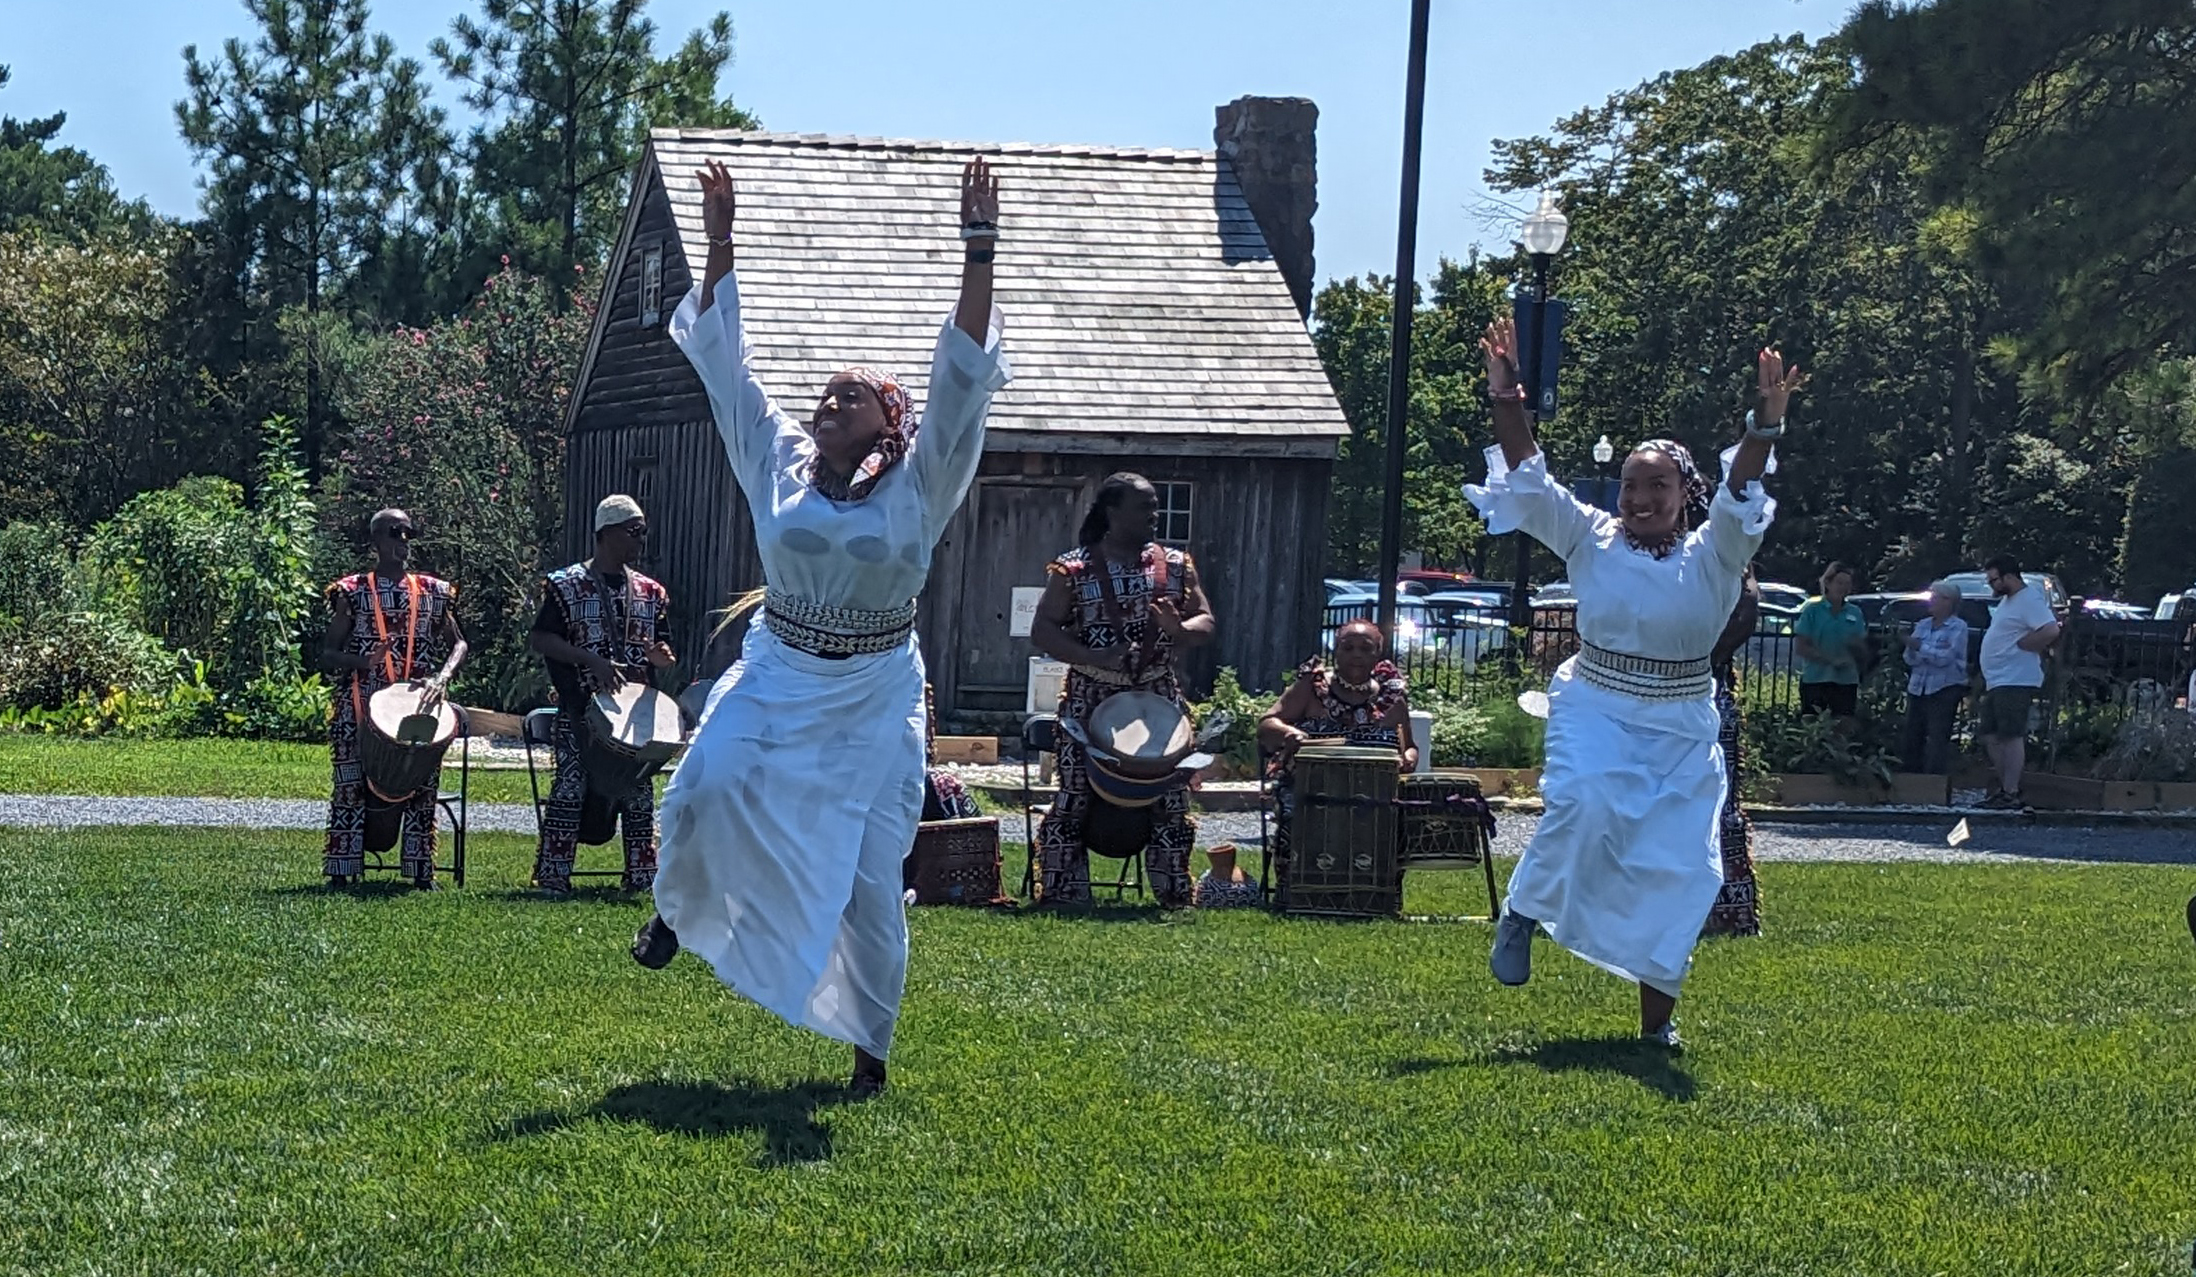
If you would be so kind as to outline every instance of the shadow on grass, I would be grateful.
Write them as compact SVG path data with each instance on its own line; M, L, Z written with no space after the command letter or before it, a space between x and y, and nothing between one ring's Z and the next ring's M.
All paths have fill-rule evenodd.
M324 879L261 889L265 895L300 898L342 896L358 899L385 899L416 894L418 890L409 880L399 875L375 877L341 886L332 885ZM438 889L448 889L449 884L437 878Z
M1614 1035L1590 1038L1558 1038L1530 1046L1500 1047L1472 1060L1414 1057L1399 1060L1388 1067L1391 1077L1412 1077L1480 1063L1534 1065L1547 1072L1594 1071L1614 1073L1630 1078L1670 1100L1681 1103L1693 1101L1698 1090L1695 1081L1667 1050L1644 1042L1637 1037Z
M652 899L649 892L625 889L612 884L599 885L579 885L566 892L549 892L530 886L504 887L468 893L490 900L548 905L587 904L623 904Z
M591 1120L609 1120L647 1126L664 1133L703 1139L721 1138L747 1131L760 1132L765 1142L764 1165L790 1165L822 1161L832 1155L832 1132L814 1118L819 1108L851 1102L854 1098L844 1084L813 1082L767 1087L752 1083L658 1082L619 1085L587 1108L575 1113L539 1112L516 1119L498 1133L499 1139L519 1139L544 1135Z

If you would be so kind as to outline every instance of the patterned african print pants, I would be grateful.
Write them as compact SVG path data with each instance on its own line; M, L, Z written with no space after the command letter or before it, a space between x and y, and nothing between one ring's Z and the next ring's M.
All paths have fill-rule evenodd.
M332 789L324 857L324 874L329 877L358 877L366 868L365 839L369 801L386 817L388 807L366 789L358 748L358 729L348 697L338 696L331 725ZM437 844L436 786L430 784L393 813L402 821L400 873L418 884L432 882Z
M1757 883L1751 852L1752 826L1740 796L1741 720L1733 685L1719 678L1716 699L1721 725L1719 739L1724 755L1728 788L1720 819L1720 829L1723 882L1703 929L1703 935L1759 936L1760 930Z
M653 886L657 860L654 778L643 779L624 795L613 798L590 793L586 768L571 718L560 713L555 720L556 773L549 800L541 816L541 833L533 879L536 886L549 891L570 891L585 808L592 802L614 808L621 831L626 863L620 883L625 890L642 891Z
M1102 801L1092 794L1085 751L1079 744L1062 737L1057 752L1058 791L1036 834L1042 877L1038 898L1046 903L1081 904L1091 901L1089 851L1084 841L1084 828L1092 803ZM1195 837L1195 826L1189 815L1190 795L1186 788L1171 791L1152 805L1152 832L1143 852L1145 873L1157 902L1165 908L1188 908L1193 896L1188 864ZM1059 711L1063 720L1071 715L1084 723L1099 701L1116 689L1070 670ZM1171 677L1147 686L1144 690L1179 699Z

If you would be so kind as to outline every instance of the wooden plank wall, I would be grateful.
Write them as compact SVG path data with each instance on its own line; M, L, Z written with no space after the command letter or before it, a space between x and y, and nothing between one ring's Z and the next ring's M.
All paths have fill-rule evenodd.
M1322 583L1332 462L1312 459L990 453L983 459L982 475L1080 475L1085 504L1108 473L1129 469L1154 480L1193 484L1191 551L1219 621L1219 640L1183 662L1192 695L1206 695L1219 668L1232 666L1247 687L1279 690L1279 675L1315 653L1326 594ZM972 541L974 518L966 505L950 524L920 610L925 653L940 714L956 731L978 725L960 702L953 654L963 588L995 588L994 555ZM1070 547L1047 547L1048 557Z
M659 171L651 167L641 213L625 258L620 263L591 378L576 391L583 396L573 433L705 420L710 416L706 393L683 354L667 336L668 317L693 283L678 239ZM662 315L658 325L640 325L640 284L643 256L651 247L664 253Z

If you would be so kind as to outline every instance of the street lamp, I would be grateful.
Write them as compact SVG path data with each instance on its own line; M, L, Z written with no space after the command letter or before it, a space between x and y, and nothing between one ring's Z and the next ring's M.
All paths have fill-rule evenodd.
M1542 189L1537 206L1524 222L1519 240L1534 264L1534 287L1529 325L1530 358L1529 381L1534 399L1534 417L1541 422L1551 420L1555 414L1555 396L1545 374L1548 364L1548 276L1551 258L1561 250L1568 236L1568 219L1557 206L1555 191ZM1516 575L1512 603L1512 626L1520 630L1530 627L1530 540L1522 531L1516 534Z
M1411 327L1414 299L1416 221L1418 213L1421 142L1430 0L1413 0L1406 68L1404 138L1398 222L1397 257L1391 313L1391 351L1385 446L1385 477L1379 558L1378 623L1391 638L1396 634L1398 574L1402 528L1402 502L1407 444Z

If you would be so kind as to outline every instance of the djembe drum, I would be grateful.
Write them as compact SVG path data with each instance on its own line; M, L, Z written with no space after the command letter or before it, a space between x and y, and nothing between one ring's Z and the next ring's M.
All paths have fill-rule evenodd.
M1187 787L1191 779L1213 760L1197 751L1197 741L1188 717L1174 700L1149 692L1131 690L1116 692L1099 703L1082 729L1088 775L1093 798L1084 818L1084 844L1089 850L1119 859L1140 854L1151 839L1158 800Z
M1494 815L1483 797L1478 777L1462 771L1437 771L1401 776L1398 789L1399 814L1399 871L1483 868L1490 900L1490 915L1500 912L1490 854Z
M366 715L358 730L359 761L366 791L365 850L379 852L394 846L401 832L403 807L423 790L438 785L442 761L458 730L458 715L451 705L439 697L429 706L423 683L401 683L384 687L365 700Z
M1353 917L1392 917L1401 911L1401 875L1397 860L1399 824L1397 753L1393 748L1306 746L1298 749L1292 765L1294 792L1289 861L1279 891L1279 907L1284 914Z
M579 841L592 846L607 842L616 830L618 803L665 768L685 747L688 731L685 715L675 699L644 683L628 682L616 691L598 693L590 698L580 752L588 790L581 814Z

